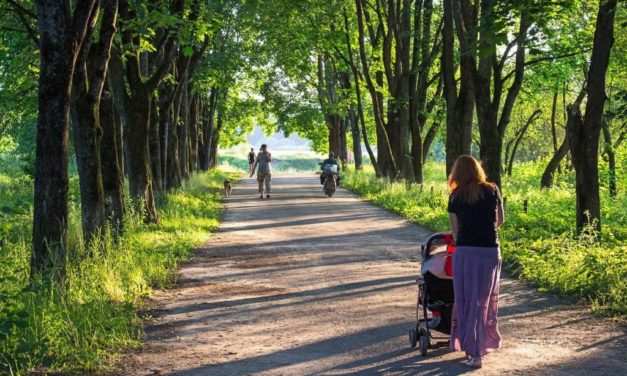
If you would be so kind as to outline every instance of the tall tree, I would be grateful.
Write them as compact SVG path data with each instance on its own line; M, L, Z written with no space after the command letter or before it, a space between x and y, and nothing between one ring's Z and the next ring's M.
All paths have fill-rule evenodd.
M595 224L597 230L601 231L598 163L599 143L600 133L603 126L603 114L606 97L605 89L607 68L609 64L610 54L614 39L614 23L617 0L600 0L594 36L592 53L587 78L587 100L585 114L582 118L579 106L570 106L569 113L574 119L569 125L569 144L576 173L576 226L580 230L590 221Z
M461 155L470 154L471 149L475 94L474 93L474 82L472 77L473 61L470 54L461 54L458 64L455 60L455 24L453 14L454 0L443 0L443 9L442 48L441 70L443 85L443 93L446 104L446 170L448 175L452 168L454 161ZM475 22L476 15L465 13L468 23ZM457 83L456 72L459 65L459 89ZM468 43L474 43L473 39Z
M509 123L513 107L521 88L524 75L528 32L532 22L529 9L532 5L521 2L517 8L499 7L495 0L481 0L479 4L479 14L476 13L477 9L469 0L458 0L453 7L454 20L462 54L467 55L472 59L473 63L470 71L473 79L475 102L480 135L480 156L489 179L500 186L501 184L502 149L505 132ZM512 14L518 14L518 29L500 55L498 50L499 40L507 30L503 25L507 23ZM509 73L504 73L511 51L514 47L514 66ZM507 89L506 85L510 77L514 77ZM478 29L478 39L475 33Z
M79 177L83 236L87 244L95 237L104 236L105 216L105 199L102 175L101 156L101 148L102 128L100 122L100 106L101 96L105 83L112 42L116 29L118 0L103 0L102 5L103 14L98 32L98 41L94 43L92 39L92 33L89 29L81 53L79 54L73 80L72 99L71 109L76 160Z
M97 5L97 0L77 0L72 10L70 2L51 0L37 0L35 3L39 35L40 65L35 173L33 228L33 253L31 261L31 273L34 275L56 266L63 269L65 261L65 250L67 242L68 192L68 134L69 116L72 82L77 57L81 50L86 33L96 14L94 9Z
M176 36L171 34L168 27L156 34L163 39L154 43L162 46L164 53L153 61L152 73L148 73L144 63L146 58L141 49L141 37L133 32L132 24L142 19L143 9L140 4L133 4L139 8L129 6L128 0L120 0L120 14L123 25L122 39L124 43L126 52L126 74L128 91L124 91L124 103L128 117L127 140L125 144L127 148L129 185L131 197L143 208L145 220L149 222L158 222L158 215L156 211L149 145L149 138L151 111L154 91L169 72L173 61L176 55ZM177 0L172 3L170 8L173 14L179 15L184 9L184 0Z

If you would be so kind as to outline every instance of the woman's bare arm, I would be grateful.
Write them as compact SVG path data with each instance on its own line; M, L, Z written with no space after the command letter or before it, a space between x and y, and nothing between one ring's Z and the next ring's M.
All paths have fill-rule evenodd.
M450 213L449 211L449 220L451 228L451 232L454 240L456 241L457 240L458 226L458 218L456 214L454 213Z
M497 228L501 226L504 222L504 209L502 201L500 201L497 208L497 213L496 224Z

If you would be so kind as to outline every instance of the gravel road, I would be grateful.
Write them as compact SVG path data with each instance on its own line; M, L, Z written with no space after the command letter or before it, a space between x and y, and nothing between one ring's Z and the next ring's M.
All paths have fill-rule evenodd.
M347 191L339 190L333 198L324 197L315 175L275 175L272 199L260 200L256 194L256 181L245 178L234 187L233 196L224 200L226 211L220 228L181 270L176 288L156 293L151 304L155 307L154 318L146 323L145 345L141 349L124 357L116 373L129 375L457 375L468 372L479 375L627 375L627 330L616 323L590 315L585 307L573 305L549 294L538 293L524 283L506 277L501 281L500 324L504 347L488 357L482 370L471 371L462 365L463 355L443 349L431 351L426 358L408 347L407 332L414 324L419 245L430 231L360 199Z

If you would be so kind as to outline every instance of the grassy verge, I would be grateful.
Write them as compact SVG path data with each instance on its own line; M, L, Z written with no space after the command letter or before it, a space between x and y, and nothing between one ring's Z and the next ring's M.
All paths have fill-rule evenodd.
M572 171L559 176L556 186L550 190L540 190L539 183L544 163L530 163L519 166L511 177L504 178L503 194L507 199L506 222L500 232L503 255L506 267L509 273L535 283L540 290L553 292L591 303L594 311L623 317L627 316L627 212L627 201L625 177L619 182L619 197L609 198L606 188L602 188L603 235L601 243L595 242L589 234L574 236L575 198ZM344 187L361 194L364 198L393 211L415 222L437 231L445 231L449 229L446 207L448 198L443 164L432 163L427 165L424 184L409 186L403 183L393 183L375 177L371 168L360 172L348 171L343 180ZM527 212L523 209L527 201Z
M72 204L69 237L67 278L62 286L43 282L30 284L28 276L31 209L29 201L31 185L28 181L0 176L0 198L11 205L4 208L0 217L0 362L0 373L23 374L38 367L54 371L90 371L104 368L122 351L139 344L140 322L137 312L143 299L156 287L165 287L174 282L178 263L186 258L191 250L205 240L210 232L217 226L221 212L219 191L225 178L236 179L240 173L215 170L193 176L181 189L161 196L158 204L162 222L160 226L144 225L134 213L128 213L125 233L117 241L107 238L106 254L95 249L85 250L80 245L80 211L77 204Z

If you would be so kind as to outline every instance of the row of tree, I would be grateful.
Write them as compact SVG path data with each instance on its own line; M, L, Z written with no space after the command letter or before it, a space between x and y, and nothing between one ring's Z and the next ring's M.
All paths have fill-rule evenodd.
M39 56L39 67L34 200L32 275L63 268L67 241L69 180L68 176L69 148L68 137L71 133L79 179L83 237L87 245L99 241L109 226L115 233L121 230L125 213L125 179L128 183L131 201L141 212L146 222L160 222L154 200L158 191L176 188L193 172L215 166L229 72L221 68L221 60L231 33L229 21L232 9L227 2L206 2L198 0L144 1L114 0L78 0L74 2L51 0L28 1L6 0L3 4L13 17L4 23L15 22L12 31L22 36L27 35Z
M378 176L422 183L424 163L435 140L439 139L445 146L447 173L458 155L477 151L490 179L500 186L503 172L511 172L515 157L527 132L542 117L545 98L552 98L550 129L553 156L543 177L542 186L550 187L556 170L567 155L577 174L577 227L582 228L591 218L600 226L598 159L602 151L608 155L615 188L615 167L611 152L625 138L624 112L612 128L607 121L612 115L606 104L607 75L613 43L616 13L625 20L624 8L617 8L617 1L601 0L594 6L586 1L502 0L364 0L292 1L282 0L267 9L258 10L263 24L268 26L263 33L264 44L272 45L272 61L296 84L284 96L286 101L294 99L293 91L309 92L309 97L301 100L301 108L273 103L273 111L298 112L311 105L320 108L328 131L328 148L345 161L350 137L357 169L360 165L361 145L363 141ZM299 125L285 124L286 129L296 128L309 137L319 137L311 123L303 122ZM565 120L559 130L557 99L562 89ZM620 54L625 48L623 42L615 59L615 75L624 81ZM285 91L285 80L277 80L275 89L268 85L266 92L273 96ZM513 131L510 125L515 114L524 117ZM599 149L601 129L610 148ZM612 142L612 133L618 134L619 142ZM303 60L294 61L295 51ZM558 141L559 133L564 134L563 142ZM585 116L580 112L585 100Z
M602 151L615 178L616 162L613 151L625 138L625 76L626 36L614 32L614 24L625 26L625 10L615 0L585 1L523 0L245 0L75 0L1 0L0 82L0 133L17 131L6 124L27 124L28 115L37 117L34 171L35 185L32 274L63 265L68 223L68 164L73 150L80 182L83 233L86 242L98 241L107 225L117 232L122 228L125 210L124 185L128 181L131 202L140 209L147 222L159 222L154 196L160 191L176 188L195 170L205 170L216 165L218 147L238 144L256 123L268 131L281 130L307 137L317 151L334 151L345 164L351 147L357 169L361 168L362 144L378 176L422 184L424 164L431 151L443 149L448 172L457 156L477 151L491 180L500 185L502 172L510 172L517 155L535 158L552 154L541 184L549 188L562 160L568 157L577 174L577 227L600 216L598 157ZM604 135L604 149L600 150L600 134Z

